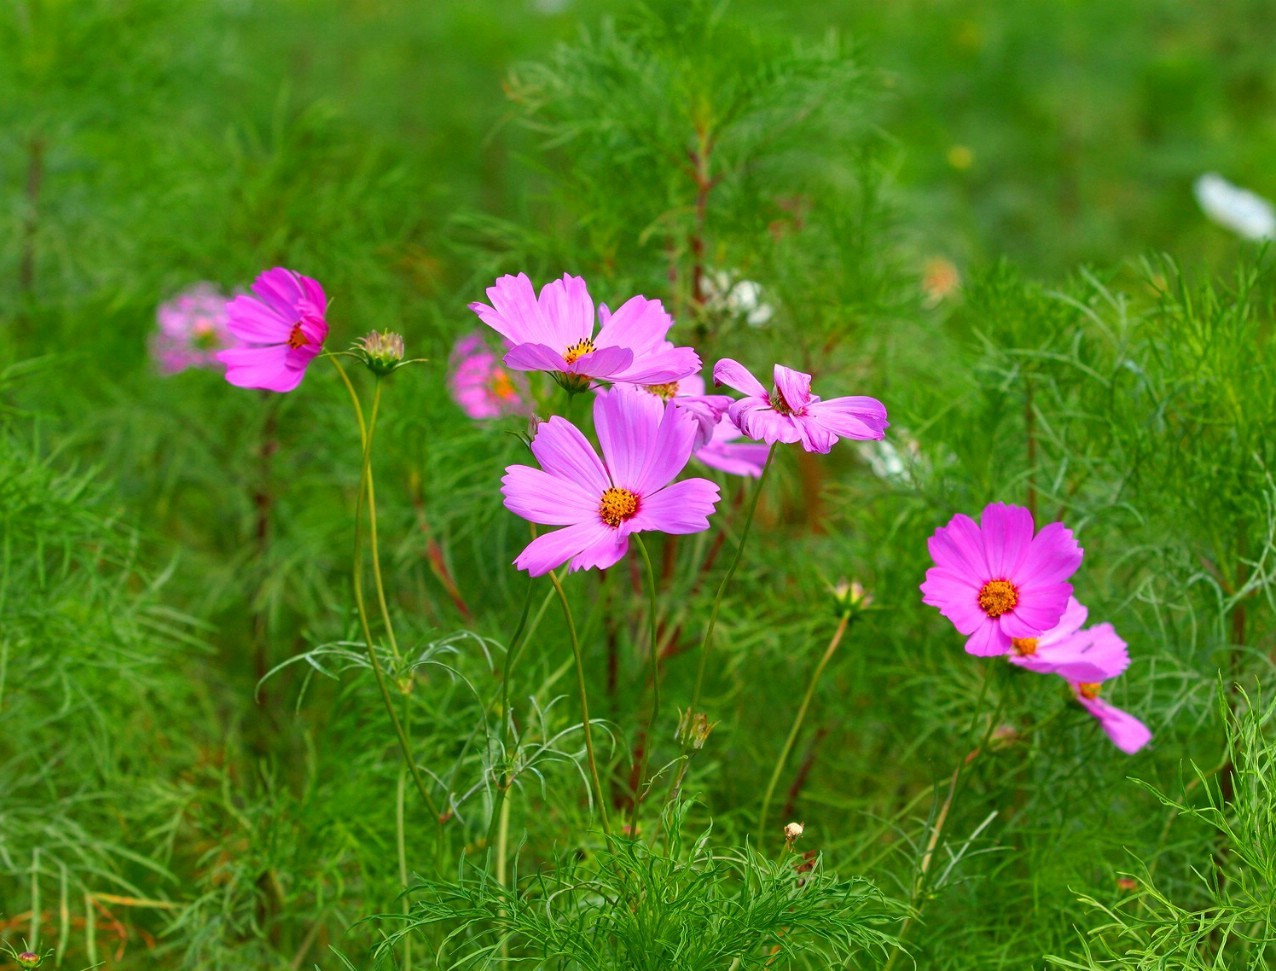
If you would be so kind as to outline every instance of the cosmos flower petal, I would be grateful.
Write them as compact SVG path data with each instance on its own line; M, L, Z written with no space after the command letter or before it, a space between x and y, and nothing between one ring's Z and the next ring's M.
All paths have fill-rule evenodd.
M977 582L974 578L984 576L988 569L982 548L982 539L978 525L969 517L964 514L956 514L947 526L938 528L928 541L928 551L937 565L960 574L968 575L976 589L981 585L982 581Z
M1102 728L1116 746L1122 751L1128 754L1134 754L1144 747L1151 739L1151 732L1143 722L1134 716L1110 704L1101 698L1085 698L1074 684L1074 692L1078 702L1090 712L1099 722Z
M973 633L966 642L965 649L968 654L982 657L1003 655L1009 653L1011 649L1010 639L1004 635L995 623L986 622Z
M596 568L605 570L617 562L628 552L628 533L605 526L597 539L584 548L572 561L570 568L574 571Z
M569 365L561 369L569 373L575 373L608 380L619 380L618 375L624 372L633 361L633 353L629 348L613 347L604 347L585 354Z
M565 274L560 280L552 281L542 289L539 299L541 323L544 328L542 340L565 349L578 342L591 336L594 328L594 305L583 278Z
M536 538L521 552L513 564L518 568L527 570L531 576L540 576L576 557L588 561L591 557L595 560L601 560L614 553L618 537L617 532L596 518L592 520L567 526ZM601 565L598 561L577 566L573 561L572 569L586 568L590 565ZM625 553L623 547L611 562L615 562Z
M1023 581L1058 581L1070 576L1080 565L1084 553L1070 530L1061 523L1051 523L1043 528L1033 539L1027 559Z
M251 289L258 299L278 315L287 316L292 314L299 301L307 296L308 291L303 288L301 275L285 268L276 267L259 275L252 285ZM320 287L319 292L321 303L323 299L323 292Z
M747 437L770 444L777 442L791 444L803 440L802 431L790 417L777 413L766 403L754 398L744 398L736 401L728 408L728 416Z
M304 370L288 367L286 363L287 348L284 344L273 347L233 349L218 353L218 359L227 365L226 380L231 384L238 387L273 391L282 393L294 390L304 377Z
M714 439L693 453L693 457L706 466L729 474L756 478L760 477L769 451L768 446L760 443L720 441Z
M988 567L994 577L1003 576L1008 577L1017 573L1033 539L1034 525L1031 513L1026 508L998 503L993 503L986 508L981 518Z
M568 366L563 354L544 344L538 343L522 343L510 348L502 360L506 367L519 371L565 371Z
M822 427L815 421L797 421L790 419L798 430L804 449L809 452L824 454L830 452L838 437L830 430Z
M582 488L600 497L611 485L605 467L582 433L573 424L556 415L540 425L531 444L531 451L544 471L555 477L578 484Z
M660 384L677 381L699 371L702 365L701 359L692 348L671 346L635 356L632 365L612 372L612 380L640 384Z
M631 531L656 530L672 534L685 534L703 531L709 528L708 518L714 511L720 496L719 486L706 479L692 478L677 482L649 495L644 495L638 512L628 524Z
M714 364L713 377L715 385L725 385L752 397L768 398L768 391L744 366L731 359L723 359Z
M599 494L589 492L575 482L529 466L515 465L508 467L502 481L502 492L505 497L505 506L517 515L537 524L558 526L581 522L596 514L599 507Z
M809 417L839 437L857 440L880 440L884 438L884 430L889 426L885 406L875 398L864 396L846 396L811 403L808 407Z
M227 308L230 332L239 340L259 344L285 343L290 336L293 324L290 320L281 317L259 301L248 295L242 294L229 301Z
M501 277L486 291L491 306L476 302L470 304L469 309L476 313L482 322L506 339L511 346L545 340L547 333L530 279L522 272L516 276L506 275Z
M1085 631L1079 632L1059 643L1043 646L1039 643L1036 653L1022 660L1036 662L1022 665L1039 673L1053 673L1061 676L1070 682L1085 683L1097 683L1119 676L1128 668L1130 661L1127 646L1110 624L1104 623Z
M924 603L938 607L943 615L951 621L960 633L970 635L989 620L987 616L978 606L978 587L963 576L956 575L941 567L935 567L927 571L925 582L921 586Z
M633 349L636 357L641 358L656 350L664 340L674 321L659 300L651 300L642 296L633 296L614 312L606 316L595 342L598 347L621 346ZM624 378L628 380L640 381L635 378ZM698 362L693 370L699 370Z
M595 429L601 446L604 463L614 485L642 494L641 480L650 450L655 447L665 407L661 401L653 395L626 385L621 385L597 394L594 405Z
M790 409L795 412L800 412L806 408L811 399L810 387L811 383L811 375L799 372L777 363L773 370L775 385L777 389Z

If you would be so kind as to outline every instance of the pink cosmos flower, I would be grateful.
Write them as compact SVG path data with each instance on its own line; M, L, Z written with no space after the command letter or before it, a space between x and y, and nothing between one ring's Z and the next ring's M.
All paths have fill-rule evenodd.
M995 503L984 508L981 526L960 513L931 537L927 545L936 565L928 570L922 588L924 602L936 607L967 637L966 652L979 656L1003 655L1011 651L1013 638L1035 638L1059 624L1073 590L1066 580L1079 567L1083 552L1070 530L1061 523L1051 523L1035 534L1032 516L1026 508Z
M727 410L731 420L748 438L772 444L801 442L804 450L826 454L840 437L860 440L881 439L888 424L886 409L878 399L860 396L834 398L826 401L810 393L811 375L775 364L773 389L769 391L742 365L732 359L723 359L716 364L713 372L715 384L724 384L744 393L746 397L733 402Z
M216 358L227 365L228 383L241 387L287 392L299 386L309 362L320 353L329 328L324 318L327 302L322 287L314 280L284 268L275 268L262 273L252 285L253 296L239 295L227 307L230 331L244 345L219 352Z
M174 374L193 367L204 368L218 368L217 352L234 345L234 340L227 326L226 298L213 284L202 282L193 285L159 307L157 311L158 330L152 336L150 344L151 354L162 374Z
M527 387L520 375L513 375L499 364L496 356L476 333L460 338L455 344L450 357L448 385L454 399L470 418L481 420L528 412L529 408L526 402Z
M617 387L596 396L593 416L603 456L601 460L580 431L564 418L554 417L539 426L530 447L541 468L518 465L508 467L501 483L507 509L534 523L565 527L535 538L515 560L515 566L537 577L570 560L570 569L608 568L627 553L629 534L651 529L680 535L705 530L720 494L716 484L697 477L670 484L689 461L696 426L674 406L636 389Z
M503 363L514 370L554 372L569 390L584 390L592 379L652 385L677 380L700 369L700 359L691 348L674 346L665 337L673 322L659 301L637 296L630 298L613 315L604 304L597 309L602 328L594 335L595 307L582 278L566 275L543 286L538 298L527 275L503 276L486 292L492 306L477 302L469 305L482 321L504 337L508 348Z

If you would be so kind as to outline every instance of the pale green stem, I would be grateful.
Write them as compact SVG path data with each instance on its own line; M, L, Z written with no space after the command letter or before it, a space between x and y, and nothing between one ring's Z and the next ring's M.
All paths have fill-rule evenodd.
M700 699L715 627L724 594L740 562L763 487L777 449L777 443L772 443L768 455L754 492L735 554L731 564L719 585L712 607L710 617L701 646L699 664L689 709L694 715Z
M579 693L582 712L582 722L589 769L595 797L597 801L604 835L611 835L606 805L606 797L599 777L592 737L591 721L589 715L583 663L578 637L568 601L560 580L552 569L548 575L558 595L565 617L576 667Z
M781 753L775 764L762 804L758 836L759 844L765 844L767 837L767 825L771 802L780 777L797 738L814 694L823 673L844 636L849 626L851 616L848 611L843 616L824 653L816 667Z
M362 573L362 505L371 477L370 461L380 389L378 383L370 422L365 425L362 409L355 391L339 361L334 357L330 357L342 378L351 398L360 427L362 450L362 463L360 483L356 501L355 534L352 581L357 613L369 658L379 688L398 740L403 758L417 788L435 820L440 820L440 814L412 754L410 743L397 713L372 635L363 594Z
M658 608L655 575L647 548L640 535L632 534L645 563L648 581L649 609L650 672L653 696L651 708L642 745L642 752L635 788L630 826L630 836L637 836L640 807L645 793L644 782L649 762L650 751L654 743L654 729L659 713L661 696L660 690L659 650L657 630L657 612Z

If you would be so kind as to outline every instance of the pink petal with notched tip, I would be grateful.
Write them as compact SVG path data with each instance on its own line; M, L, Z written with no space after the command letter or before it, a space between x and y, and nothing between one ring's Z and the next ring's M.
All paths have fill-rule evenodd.
M731 359L722 359L715 364L713 371L713 378L715 385L725 385L752 397L758 397L769 400L768 390L744 366Z
M713 512L720 497L719 486L705 479L693 478L674 483L659 491L642 497L638 513L626 524L631 532L653 530L673 534L687 534L702 531L709 528L708 518Z

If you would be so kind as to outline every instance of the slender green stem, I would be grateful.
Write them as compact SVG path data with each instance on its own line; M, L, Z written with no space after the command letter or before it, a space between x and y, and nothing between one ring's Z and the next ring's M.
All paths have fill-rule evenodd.
M576 629L567 597L556 572L551 570L548 575L557 593L564 613L576 667L579 693L582 712L582 722L588 762L595 797L597 801L604 834L611 835L606 805L606 796L603 790L598 772L592 737L591 723L589 714L583 662Z
M841 642L849 627L851 615L845 611L824 653L816 667L783 748L774 766L762 804L758 838L759 842L765 842L767 837L767 824L771 802L781 774L797 738L815 691L824 671Z
M371 559L374 582L379 607L388 642L395 661L396 670L401 670L402 662L387 603L379 559L377 519L374 478L370 462L370 448L379 411L382 383L379 377L375 386L372 406L368 421L368 432L365 444L364 471L367 500L369 553Z
M501 751L504 762L493 799L492 814L488 826L487 845L491 846L512 779L509 762L510 733L512 725L509 709L510 686L514 664L526 640L525 634L536 628L554 594L553 590L548 591L531 625L527 624L534 587L529 581L527 593L518 624L506 650L502 678L499 711L502 719L501 736Z
M657 615L658 605L655 575L647 548L640 535L632 534L645 563L648 581L649 606L650 674L653 697L642 745L642 751L635 789L630 824L630 835L637 837L641 803L645 792L645 779L649 762L650 751L654 743L654 729L659 713L661 696L660 691L659 650L657 627Z
M707 663L712 644L712 639L722 601L726 590L742 558L742 553L746 543L760 496L777 449L777 443L772 443L768 455L754 492L734 557L718 588L712 607L710 617L701 646L699 664L689 710L694 713L700 700Z
M344 369L335 357L330 356L350 395L360 430L362 450L360 485L357 495L355 513L355 535L353 559L352 582L358 618L371 665L388 714L398 740L404 761L422 798L435 820L440 820L440 814L412 754L410 743L395 707L372 635L363 593L362 572L362 506L371 478L370 458L375 428L375 410L379 400L379 384L371 421L366 423L358 397Z

